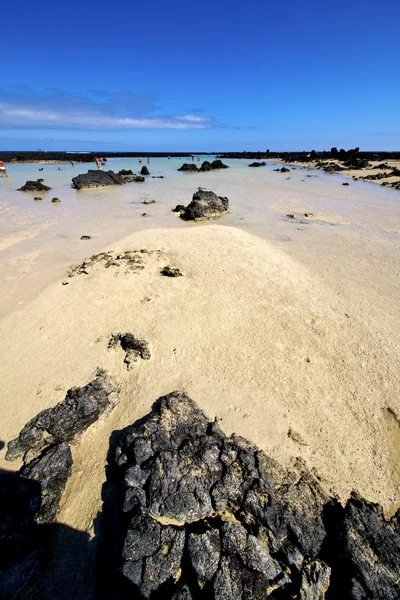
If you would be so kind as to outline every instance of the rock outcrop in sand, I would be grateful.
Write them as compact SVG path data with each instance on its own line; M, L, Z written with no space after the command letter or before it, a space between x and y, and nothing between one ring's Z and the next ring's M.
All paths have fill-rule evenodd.
M71 473L72 457L69 442L86 429L103 414L113 408L118 400L119 387L102 372L99 372L95 380L81 388L73 388L68 391L65 400L54 407L43 411L26 424L19 436L8 444L7 460L12 460L24 455L24 466L16 473L0 471L0 554L2 558L0 566L0 598L15 598L23 586L31 579L50 544L51 531L48 527L56 518L61 497Z
M34 181L28 180L20 189L19 187L19 191L47 191L51 189L52 188L43 184L41 180Z
M118 333L111 337L108 347L111 348L115 348L119 346L125 351L125 357L124 361L129 371L132 368L134 363L140 358L144 360L149 360L151 356L147 341L136 338L132 333Z
M100 371L94 380L82 388L72 388L68 391L64 400L52 408L45 409L27 423L17 438L9 442L6 456L6 460L13 460L23 456L25 464L40 454L45 448L61 442L70 441L86 429L107 411L112 410L118 401L119 388L104 372Z
M127 177L115 173L112 171L90 170L85 174L81 174L73 178L72 181L73 186L78 190L90 188L106 187L116 185L122 185L127 182Z
M200 220L220 216L228 211L229 201L226 197L217 196L213 191L199 190L193 194L192 202L180 212L180 217L184 220Z
M400 592L400 539L398 521L385 522L381 508L356 496L350 499L344 510L336 500L327 496L302 462L298 460L297 471L288 472L246 440L235 435L226 436L216 422L211 422L190 398L183 393L175 392L159 399L148 416L123 432L116 453L116 460L124 491L120 523L125 527L121 559L123 576L133 584L132 597L151 598L159 594L165 599L213 598L217 600L282 598L315 599L335 598L396 600Z

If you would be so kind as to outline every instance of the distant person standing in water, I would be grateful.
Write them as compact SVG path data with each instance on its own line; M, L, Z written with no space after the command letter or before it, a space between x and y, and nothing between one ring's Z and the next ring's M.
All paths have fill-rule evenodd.
M150 164L150 157L147 158L147 163Z
M72 167L74 167L74 161L73 160L69 161L71 162Z
M7 170L7 166L5 162L0 160L0 170L1 176L2 178L6 178L8 177Z
M95 161L98 169L99 167L100 169L100 161L98 157L95 157Z
M142 162L142 158L140 157L138 157L138 161L140 165Z

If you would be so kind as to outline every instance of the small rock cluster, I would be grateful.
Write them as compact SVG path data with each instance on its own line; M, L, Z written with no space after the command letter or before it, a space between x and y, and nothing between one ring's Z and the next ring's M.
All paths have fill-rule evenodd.
M124 362L127 366L127 370L131 370L133 368L133 364L140 358L144 360L148 360L151 358L151 354L148 345L146 341L135 338L133 334L129 333L122 334L122 333L112 335L108 347L111 348L121 347L125 352L125 357Z
M210 163L209 161L204 161L199 169L195 163L185 163L177 170L184 172L204 172L214 170L230 168L219 159L216 159Z

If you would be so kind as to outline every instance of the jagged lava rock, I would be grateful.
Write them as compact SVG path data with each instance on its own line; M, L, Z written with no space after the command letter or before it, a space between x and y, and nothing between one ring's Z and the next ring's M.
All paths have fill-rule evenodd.
M19 187L19 191L46 191L51 190L51 187L47 186L46 185L42 183L43 182L38 180L36 181L27 181L20 189Z
M289 169L285 167L280 168L282 169L278 169L279 171L283 173L284 172L290 172L290 169Z
M180 217L184 220L197 220L220 216L228 211L229 201L226 197L217 196L213 191L199 190L193 194L192 202L180 213Z
M328 497L300 459L289 472L248 441L236 435L226 436L215 421L211 421L188 396L178 391L158 399L149 415L121 432L115 455L117 480L121 488L119 528L124 541L120 556L122 581L130 581L132 597L173 599L256 600L275 599L322 600L328 598L392 600L399 597L400 563L399 513L388 524L383 517L382 508L353 497L344 510L335 499Z
M27 423L17 438L9 442L6 456L6 460L13 460L23 455L25 464L33 459L45 448L56 443L70 441L76 436L81 433L107 411L112 409L118 402L119 387L103 372L99 370L97 378L82 388L72 388L68 391L64 400L52 408L45 409Z
M111 171L94 170L90 170L85 174L81 174L73 178L72 181L73 186L78 190L90 188L105 187L115 185L122 185L126 183L126 178L123 177Z
M248 598L266 598L266 590L294 585L301 574L306 560L308 565L320 552L325 536L323 509L328 499L308 472L301 466L296 474L289 474L247 441L235 435L228 437L185 394L176 392L159 399L149 416L123 432L116 454L116 459L124 485L123 511L128 515L122 558L122 571L146 599L166 582L176 581L173 592L164 598L171 598L186 584L197 592L199 598L231 599Z
M37 523L50 523L54 521L58 510L59 503L67 481L71 474L72 457L68 442L65 441L54 445L44 450L40 456L22 467L20 471L20 475L25 478L40 483L40 501L36 512L34 518Z
M254 162L248 165L250 167L261 167L266 165L266 163L264 162Z
M144 176L150 175L150 173L147 167L148 166L143 166L140 172L141 175Z
M212 169L211 164L209 161L205 161L201 164L200 171L204 172L209 171Z

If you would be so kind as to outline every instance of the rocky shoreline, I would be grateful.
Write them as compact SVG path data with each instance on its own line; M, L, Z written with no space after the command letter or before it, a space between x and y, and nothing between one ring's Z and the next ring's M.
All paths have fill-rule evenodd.
M344 506L325 493L300 458L292 470L286 470L251 443L237 435L226 436L217 422L212 420L184 393L174 392L158 399L147 416L111 436L110 463L105 486L101 537L93 563L85 566L81 574L92 586L84 598L123 599L128 594L132 599L198 600L253 600L297 598L301 600L346 599L398 600L400 592L400 510L389 522L384 519L382 508L354 494ZM1 531L0 548L6 560L1 567L0 593L2 598L29 598L29 585L46 565L53 538L44 527L54 522L73 462L68 443L103 415L107 416L118 402L119 386L100 371L95 380L83 388L70 390L62 403L37 415L8 446L7 459L12 460L23 454L25 464L15 476L2 473L0 480ZM147 343L128 333L111 337L110 345L121 344L133 360L150 358Z

